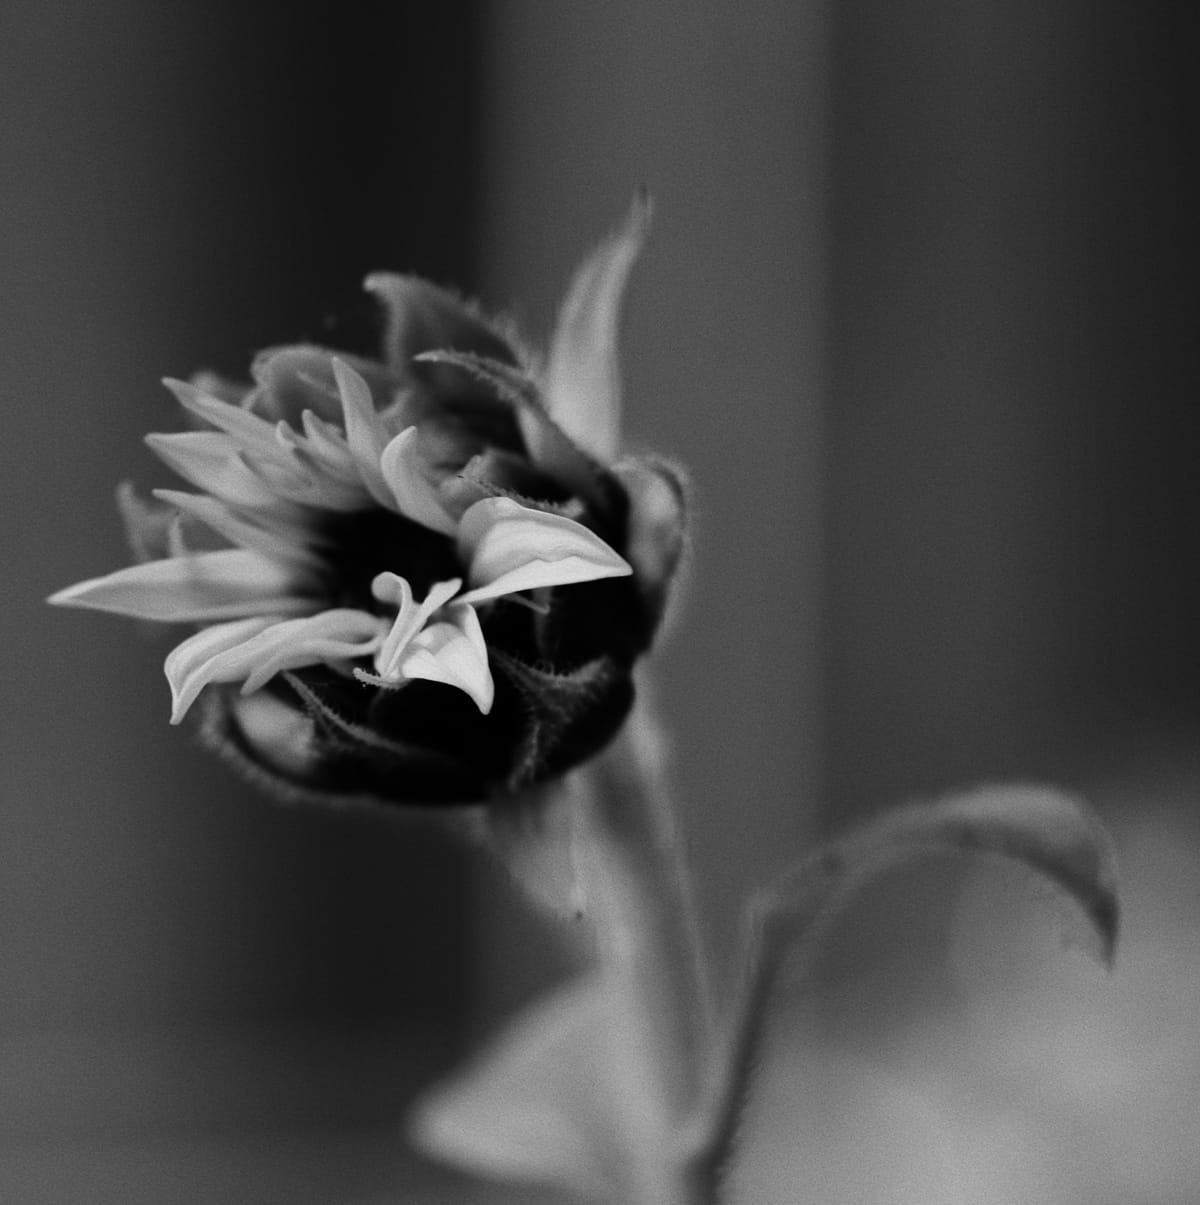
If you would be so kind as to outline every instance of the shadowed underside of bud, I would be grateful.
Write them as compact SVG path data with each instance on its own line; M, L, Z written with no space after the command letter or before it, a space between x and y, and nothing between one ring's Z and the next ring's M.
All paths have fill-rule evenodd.
M456 296L416 278L379 274L367 278L387 316L383 352L378 362L302 345L260 354L245 386L206 376L169 384L198 429L148 437L149 445L192 489L158 491L146 502L124 486L118 499L139 564L62 590L51 601L196 628L166 659L175 723L196 707L204 737L259 782L285 795L424 803L492 801L559 774L596 753L618 729L632 702L631 667L653 638L682 546L684 502L679 476L660 462L637 458L614 462L619 396L615 351L616 316L624 282L644 236L649 208L639 200L625 226L593 254L574 280L541 370L502 330Z

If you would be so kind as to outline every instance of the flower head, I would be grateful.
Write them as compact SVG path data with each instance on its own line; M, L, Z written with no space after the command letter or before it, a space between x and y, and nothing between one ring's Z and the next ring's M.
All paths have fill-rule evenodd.
M616 319L622 288L645 232L648 207L639 201L624 228L599 248L575 277L543 366L473 307L423 280L382 273L367 279L387 318L382 359L362 359L306 345L262 352L243 387L209 376L167 383L199 429L148 436L148 444L192 489L158 489L149 503L123 486L118 499L139 564L61 590L50 601L196 628L165 659L175 722L197 709L203 733L244 768L279 789L322 796L368 794L397 802L478 801L540 782L591 755L615 733L631 704L631 666L652 640L682 541L682 498L678 479L666 466L638 457L615 462L619 400L615 356Z

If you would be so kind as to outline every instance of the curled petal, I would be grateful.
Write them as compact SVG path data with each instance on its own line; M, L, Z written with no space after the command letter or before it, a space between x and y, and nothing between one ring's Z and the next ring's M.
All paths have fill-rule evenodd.
M577 271L559 315L551 343L545 377L545 394L550 412L575 443L605 461L615 456L619 441L621 403L617 343L619 308L625 285L648 231L651 209L649 198L643 193L637 197L623 227L599 247Z
M256 664L246 677L242 690L246 695L258 689L277 673L316 664L342 662L369 655L377 649L383 638L384 622L378 617L360 610L345 608L331 610L305 618L287 621L264 633L255 642Z
M340 393L347 443L363 482L376 502L389 509L395 509L395 501L384 479L380 464L381 455L388 442L388 432L376 409L370 389L365 380L342 359L334 358L333 369Z
M488 663L487 649L477 615L473 607L466 605L455 605L450 608L447 619L430 624L413 639L410 651L403 661L401 671L405 678L418 678L454 686L465 692L485 715L490 712L494 697L494 683Z
M376 657L376 675L367 675L359 669L355 675L373 684L394 687L403 683L402 659L409 644L431 616L457 593L462 583L458 578L434 584L422 604L415 603L408 581L394 573L387 572L377 575L372 584L372 592L379 601L396 605L399 612Z
M373 652L380 639L380 619L365 612L340 608L301 619L248 620L206 629L183 643L168 657L165 668L173 696L172 723L179 723L206 684L244 680L243 693L256 691L277 673L314 664L349 660Z
M164 669L172 694L172 724L180 722L205 684L213 679L205 673L206 668L223 654L244 644L247 640L280 622L280 616L267 616L250 618L212 625L203 629L174 648L165 660Z
M231 549L147 562L76 584L51 596L51 604L77 606L136 618L168 622L203 622L274 614L281 615L310 613L314 608L314 600L298 596L296 587L302 583L294 567L247 549Z
M461 558L469 565L468 580L472 588L458 601L475 603L522 590L576 583L632 574L632 567L596 534L573 519L523 506L507 497L486 498L469 507L459 525L458 546Z
M457 526L444 507L436 490L422 471L421 460L416 445L417 427L410 426L392 439L384 449L380 459L382 475L394 498L396 506L402 515L430 529L446 535L454 535Z

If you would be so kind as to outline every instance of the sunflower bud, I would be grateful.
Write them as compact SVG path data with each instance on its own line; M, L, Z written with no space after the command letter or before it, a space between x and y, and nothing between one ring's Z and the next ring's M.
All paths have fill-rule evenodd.
M648 207L639 201L625 226L584 264L567 296L542 369L502 328L450 293L417 278L378 274L366 280L387 317L380 360L354 358L307 345L261 353L245 386L206 377L168 384L201 429L147 438L151 447L193 489L156 491L153 503L123 491L120 506L141 564L63 590L50 601L197 627L165 660L176 723L196 707L206 739L254 778L284 794L321 797L369 796L395 803L479 802L501 797L554 777L591 756L617 732L633 701L632 666L655 636L682 545L684 498L679 476L664 464L639 457L615 461L619 405L615 343L619 297L645 232Z

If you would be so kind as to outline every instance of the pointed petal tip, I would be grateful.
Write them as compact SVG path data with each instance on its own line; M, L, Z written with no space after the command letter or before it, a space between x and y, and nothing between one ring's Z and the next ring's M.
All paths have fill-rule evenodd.
M365 291L377 294L382 294L397 282L405 282L413 278L402 273L398 273L381 270L375 270L370 272L364 277L362 286Z
M77 597L80 586L87 583L79 583L59 590L46 597L46 603L53 606L86 606L86 603L80 602Z
M166 376L161 379L161 383L177 397L181 394L192 396L204 392L196 384L177 378Z
M654 212L654 200L648 186L642 182L636 189L630 209L625 221L625 231L642 242L649 232Z
M529 589L570 584L632 575L633 567L590 528L564 516L527 507L507 497L486 498L472 505L460 520L458 544L461 558L469 565L468 581L472 588L457 601L474 603Z
M335 354L330 357L331 367L338 389L344 399L349 392L364 400L374 412L374 395L367 380L347 359Z
M621 411L621 388L617 346L619 318L627 281L648 234L652 207L648 193L643 189L637 191L624 222L598 245L576 271L563 302L551 340L544 380L544 391L550 413L574 442L603 461L615 457L620 441Z
M335 355L331 357L331 367L338 385L341 389L345 390L349 384L356 383L362 380L361 376L340 356Z

